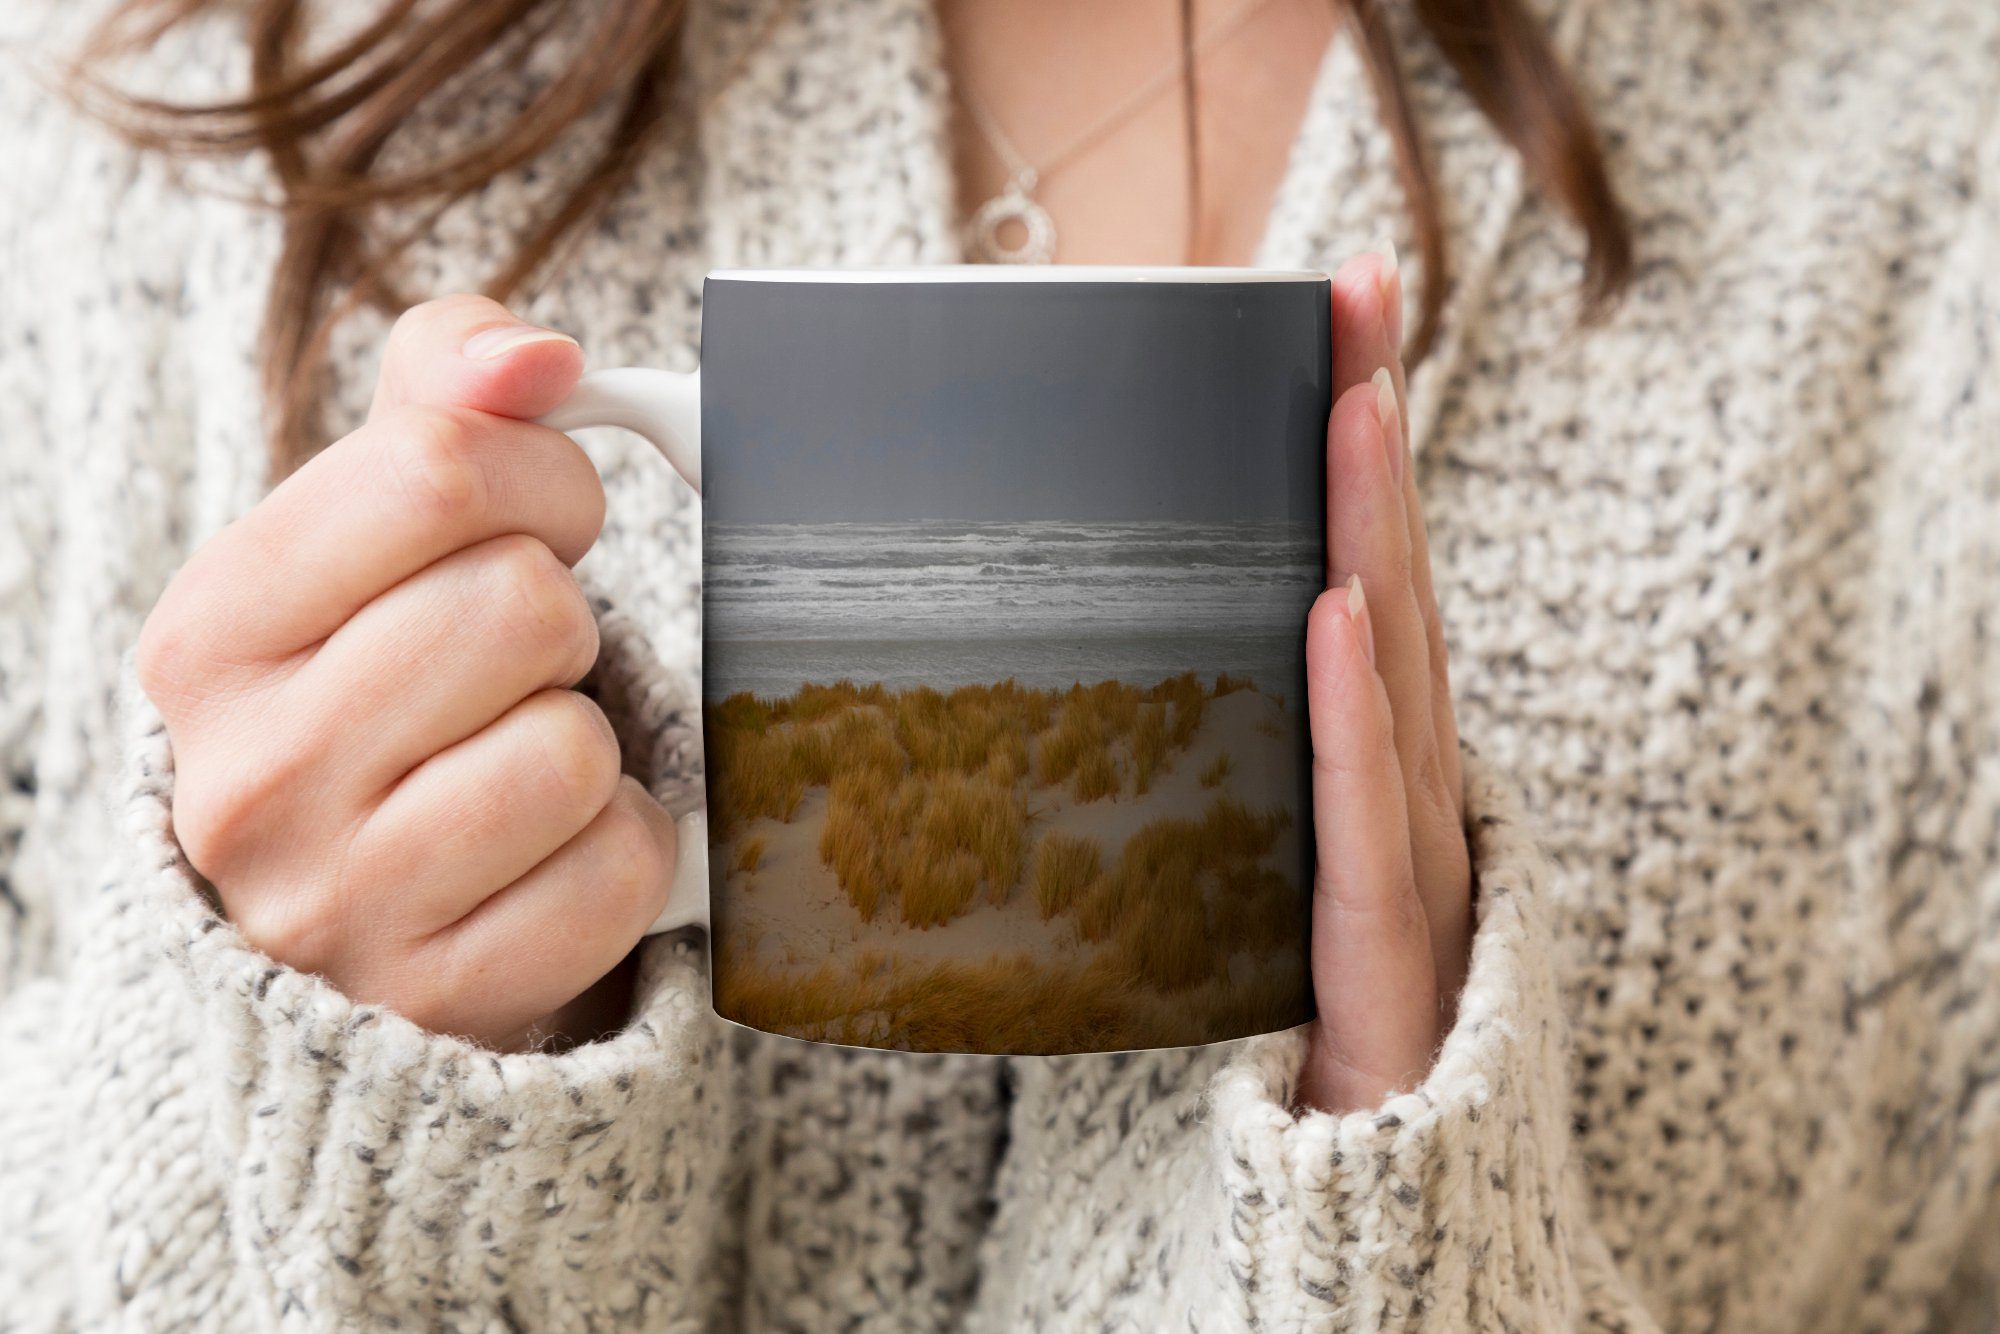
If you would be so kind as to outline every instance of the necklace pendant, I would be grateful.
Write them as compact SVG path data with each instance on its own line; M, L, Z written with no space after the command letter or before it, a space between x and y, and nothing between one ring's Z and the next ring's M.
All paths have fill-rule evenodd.
M1053 261L1057 235L1052 217L1017 181L981 206L968 221L965 231L965 245L980 261L999 264L1046 264ZM1003 241L1001 232L1011 224L1019 224L1023 234L1018 243L1010 246Z

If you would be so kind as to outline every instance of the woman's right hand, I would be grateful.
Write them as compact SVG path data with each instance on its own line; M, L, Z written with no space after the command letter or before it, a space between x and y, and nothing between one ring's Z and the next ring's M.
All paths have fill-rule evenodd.
M368 424L324 450L191 556L147 620L138 647L139 683L166 720L176 761L173 825L182 848L250 942L282 964L320 974L356 1000L384 1004L423 1026L509 1049L544 1035L626 956L666 902L675 856L675 825L638 782L621 775L618 743L598 706L573 690L598 653L596 622L569 569L597 538L605 501L593 464L568 436L530 422L564 399L582 371L575 342L519 321L487 299L456 296L410 310L391 333Z

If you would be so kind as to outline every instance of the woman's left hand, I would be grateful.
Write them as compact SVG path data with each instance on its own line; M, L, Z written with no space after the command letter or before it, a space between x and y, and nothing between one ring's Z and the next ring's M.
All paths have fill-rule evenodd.
M1409 461L1404 393L1401 277L1392 258L1368 254L1350 262L1333 278L1334 404L1328 435L1329 587L1309 613L1306 649L1317 861L1311 931L1311 962L1317 1008L1298 1096L1301 1104L1336 1113L1368 1108L1421 1082L1451 1018L1466 971L1471 927L1471 867L1463 823L1463 781L1441 624L1434 598L1424 523Z

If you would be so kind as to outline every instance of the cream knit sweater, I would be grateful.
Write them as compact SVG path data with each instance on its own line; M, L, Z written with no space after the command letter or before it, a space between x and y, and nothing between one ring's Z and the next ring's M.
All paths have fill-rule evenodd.
M332 1329L1879 1330L1994 1329L2000 1231L2000 405L2000 10L1986 0L1791 5L1732 0L1553 0L1548 17L1600 110L1642 247L1637 288L1608 325L1575 329L1578 245L1419 38L1405 44L1449 199L1461 274L1443 343L1412 386L1418 457L1471 768L1480 922L1460 1017L1423 1086L1369 1113L1294 1116L1298 1036L1127 1057L998 1060L859 1053L725 1031L709 1014L699 937L650 941L631 1027L570 1054L493 1056L259 957L205 900L171 839L172 756L120 665L151 602L192 545L255 501L264 482L252 343L276 232L238 198L255 173L184 180L75 123L36 83L72 5L18 0L0 8L0 1329ZM711 265L921 263L954 258L945 89L923 0L717 0L697 5L687 62L698 132L661 150L524 313L578 334L595 363L691 364L700 274ZM582 572L604 612L602 688L634 766L675 810L696 800L697 533L690 502L637 441L610 433L586 441L610 483L610 522ZM1329 267L1401 218L1390 158L1351 48L1332 48L1261 256L1271 264ZM420 295L476 285L549 182L513 177L440 222L407 284ZM238 76L239 38L218 21L175 40L148 68L167 91L213 91ZM343 335L337 419L363 409L383 327L370 317Z

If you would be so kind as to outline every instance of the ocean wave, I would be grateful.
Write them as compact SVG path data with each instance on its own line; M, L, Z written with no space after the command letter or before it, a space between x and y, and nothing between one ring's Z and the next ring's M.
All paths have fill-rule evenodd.
M1140 634L1171 626L1177 635L1296 633L1320 584L1323 556L1316 526L1284 523L1216 524L1041 522L1017 525L965 524L711 525L706 542L706 628L710 636L737 640L1000 639L1009 635L1078 638Z

